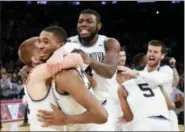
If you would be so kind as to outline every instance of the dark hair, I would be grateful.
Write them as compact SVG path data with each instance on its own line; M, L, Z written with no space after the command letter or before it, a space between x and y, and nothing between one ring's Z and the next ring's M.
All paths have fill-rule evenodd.
M143 60L143 57L146 55L143 53L139 53L137 54L133 57L132 64L134 68L140 66L140 65Z
M122 51L126 52L126 47L124 46L123 45L120 49L120 51Z
M46 27L43 31L51 32L52 33L58 37L61 42L63 41L66 42L67 40L67 33L62 27L56 26L48 26L50 27Z
M165 49L165 45L162 41L156 40L152 40L148 43L148 47L149 45L156 46L160 46L161 48L161 52L165 54L166 54Z
M97 17L96 18L97 23L101 23L101 18L100 14L96 11L91 9L87 9L83 10L80 14L91 14Z

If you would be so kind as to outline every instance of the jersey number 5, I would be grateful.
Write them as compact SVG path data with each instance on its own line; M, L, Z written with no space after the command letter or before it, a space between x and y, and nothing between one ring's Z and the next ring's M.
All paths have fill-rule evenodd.
M139 88L144 92L147 92L143 94L143 96L148 97L153 97L155 95L151 88L148 87L150 86L146 83L141 83L143 84L138 84Z

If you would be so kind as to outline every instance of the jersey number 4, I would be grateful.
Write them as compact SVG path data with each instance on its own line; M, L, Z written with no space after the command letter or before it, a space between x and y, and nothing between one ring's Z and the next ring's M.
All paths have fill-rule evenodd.
M143 84L138 84L139 88L144 92L146 92L142 95L145 97L153 97L155 95L151 88L148 87L150 86L146 83L141 83Z

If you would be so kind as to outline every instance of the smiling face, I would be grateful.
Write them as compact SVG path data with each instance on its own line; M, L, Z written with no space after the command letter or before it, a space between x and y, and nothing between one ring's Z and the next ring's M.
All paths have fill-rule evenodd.
M39 57L40 56L42 60L47 60L60 45L61 44L57 37L51 32L43 31L40 34L39 39L39 43L37 43L36 47L38 48L38 52L40 53Z
M119 54L119 64L124 66L126 62L126 55L125 51L120 51Z
M160 64L161 61L164 57L165 56L163 52L162 54L162 47L160 46L156 46L150 45L148 46L147 57L147 63L149 67L155 67Z
M83 13L81 14L80 15L78 20L77 29L78 33L81 39L85 41L89 41L92 40L101 28L101 23L98 22L96 16L92 14L87 13Z

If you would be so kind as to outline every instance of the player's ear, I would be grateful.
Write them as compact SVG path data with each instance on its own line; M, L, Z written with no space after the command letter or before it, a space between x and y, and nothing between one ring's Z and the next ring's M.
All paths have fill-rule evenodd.
M162 52L161 59L162 60L163 60L165 56L164 52L163 54Z
M97 26L98 31L101 30L102 26L102 23L98 23Z

